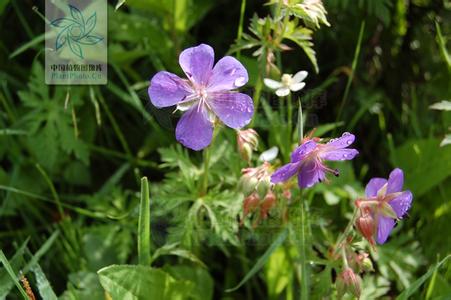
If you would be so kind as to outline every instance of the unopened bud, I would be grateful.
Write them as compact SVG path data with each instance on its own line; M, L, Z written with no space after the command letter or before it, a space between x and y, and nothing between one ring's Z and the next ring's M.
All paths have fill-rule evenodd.
M237 130L237 143L239 152L242 158L248 162L251 160L252 156L252 152L257 149L258 145L258 136L257 132L253 129L249 129L245 130Z
M374 245L374 241L373 237L376 229L374 218L372 216L368 207L364 208L360 210L360 215L356 220L355 224L360 233L364 236L363 237L369 241L371 245Z
M259 205L260 200L256 194L254 193L244 199L243 204L243 219L251 212L255 211Z
M260 206L260 214L262 219L266 219L269 211L276 203L276 197L274 193L270 191L265 197Z
M263 199L269 191L271 183L270 182L270 177L268 176L264 176L266 177L261 178L256 187L257 192L260 198Z
M247 196L254 192L256 187L259 182L258 178L255 177L248 174L244 174L240 179L238 186L245 196Z
M361 293L361 279L359 275L355 274L353 270L351 268L347 267L343 270L344 271L337 276L336 286L339 299L343 295L348 292L355 296L355 297L359 298Z
M373 265L371 259L367 257L365 257L362 261L362 267L363 271L368 272L374 271Z

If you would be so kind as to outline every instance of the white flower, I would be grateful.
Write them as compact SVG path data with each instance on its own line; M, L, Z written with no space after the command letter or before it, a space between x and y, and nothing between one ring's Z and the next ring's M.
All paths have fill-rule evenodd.
M283 74L281 78L281 82L280 82L267 78L264 79L264 83L267 87L271 89L276 90L276 95L280 97L286 96L290 94L290 92L296 92L304 88L305 84L306 83L302 81L308 76L308 71L299 71L293 76L290 74Z
M263 152L259 157L259 161L265 161L269 162L273 160L277 157L279 151L278 147L275 146Z

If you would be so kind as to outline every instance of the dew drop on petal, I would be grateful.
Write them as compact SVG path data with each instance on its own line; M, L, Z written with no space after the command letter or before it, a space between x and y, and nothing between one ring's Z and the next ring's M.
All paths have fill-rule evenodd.
M240 87L244 85L245 83L245 79L246 81L245 77L241 77L243 76L239 77L236 80L235 78L234 84L236 87Z

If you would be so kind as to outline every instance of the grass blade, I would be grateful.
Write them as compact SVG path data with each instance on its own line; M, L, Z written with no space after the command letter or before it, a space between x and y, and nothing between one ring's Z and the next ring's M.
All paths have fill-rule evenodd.
M17 287L25 300L28 300L28 296L20 283L15 273L8 260L4 254L2 250L0 250L0 260L3 264L6 270Z
M348 97L351 84L353 80L356 68L357 68L357 64L360 53L361 46L363 37L363 34L365 30L365 21L363 20L361 24L358 40L355 51L354 56L352 63L352 67L350 77L349 75L342 101L338 112L336 121L339 122Z
M284 242L288 235L288 229L286 228L282 230L274 241L266 251L258 260L256 263L240 282L239 284L232 288L225 290L225 292L232 292L238 289L239 288L251 278L263 267L270 256L280 245Z
M451 255L449 255L428 270L424 275L419 278L414 282L395 299L397 300L407 300L412 294L418 290L425 281L451 257Z
M58 299L56 295L47 278L41 268L39 264L37 264L31 268L32 272L35 274L36 282L37 287L42 298L42 299L49 300L56 300Z
M146 176L141 179L141 193L140 206L138 228L138 260L141 265L149 266L151 261L150 250L150 208L149 189L148 180Z

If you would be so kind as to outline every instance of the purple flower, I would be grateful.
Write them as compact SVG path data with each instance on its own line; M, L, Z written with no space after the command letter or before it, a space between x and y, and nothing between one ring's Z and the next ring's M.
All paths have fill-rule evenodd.
M352 160L359 152L355 149L346 149L356 140L354 135L346 132L339 138L330 140L328 143L324 144L319 143L315 140L311 139L304 140L302 144L291 153L291 161L274 172L271 178L271 183L277 183L286 181L296 174L298 175L298 184L300 188L307 188L326 179L326 172L339 176L338 170L334 170L327 167L324 163L325 160L333 161Z
M241 63L233 57L227 56L222 58L214 66L214 50L208 45L202 44L198 46L186 49L179 55L179 64L189 80L183 79L174 74L164 71L159 72L153 76L148 92L153 105L159 108L177 105L177 109L185 112L179 121L176 128L176 139L185 146L197 151L207 147L211 142L215 117L219 118L224 124L234 129L238 129L248 124L253 116L253 101L249 96L232 90L241 87L248 82L248 72Z
M404 179L403 171L397 167L390 174L388 180L383 178L372 178L368 183L365 189L366 198L362 200L357 201L357 205L360 209L360 218L365 217L372 220L373 225L368 228L373 228L372 233L369 229L364 236L371 242L372 236L376 235L376 239L377 243L381 244L385 243L394 226L397 219L401 219L407 212L410 208L413 197L412 193L408 190L402 191ZM356 223L359 224L359 218Z

